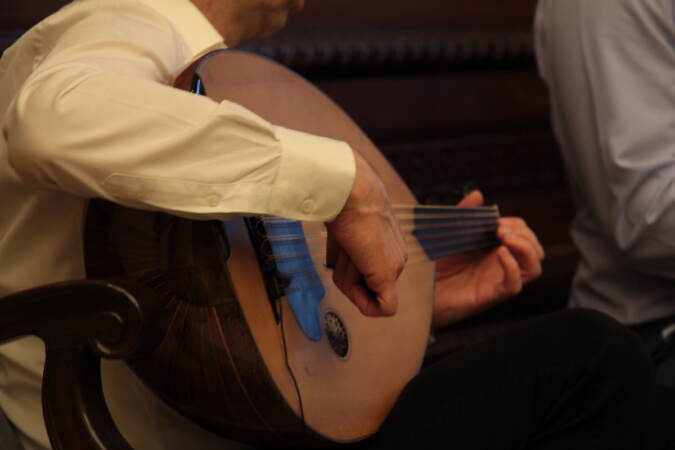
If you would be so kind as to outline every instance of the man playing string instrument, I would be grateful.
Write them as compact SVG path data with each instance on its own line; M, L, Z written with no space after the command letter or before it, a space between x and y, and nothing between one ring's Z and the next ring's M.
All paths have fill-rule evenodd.
M82 246L83 211L89 198L102 198L133 208L164 211L192 219L226 219L236 214L259 214L326 223L332 245L335 283L365 316L396 315L398 301L395 284L407 260L405 242L381 181L365 160L345 143L276 126L231 101L219 103L169 87L176 76L194 60L211 50L236 46L244 40L271 34L283 26L290 11L303 7L304 0L76 0L29 31L4 53L0 66L0 107L3 113L3 138L0 142L0 295L46 283L85 277ZM410 382L378 434L356 447L389 449L398 448L577 448L638 449L642 438L640 422L649 388L647 362L635 340L603 315L579 311L556 315L437 363ZM494 250L447 257L438 262L434 323L443 327L484 309L520 291L523 284L539 276L543 251L536 237L521 219L503 218L497 231L501 245ZM124 436L138 449L237 448L241 445L206 432L175 413L138 382L123 364L107 363L103 366L106 396L113 415ZM39 341L29 337L0 347L0 405L17 429L25 449L50 448L40 413L40 376L44 357ZM482 205L482 195L475 191L462 200L461 206Z

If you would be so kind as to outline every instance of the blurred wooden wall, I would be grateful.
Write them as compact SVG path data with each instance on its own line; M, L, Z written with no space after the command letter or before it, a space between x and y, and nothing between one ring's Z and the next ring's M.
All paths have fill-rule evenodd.
M505 215L523 215L539 235L548 253L544 276L522 296L529 308L563 303L577 256L567 234L572 211L561 163L548 120L547 92L537 75L532 46L531 24L536 0L425 0L419 3L408 0L307 0L306 10L292 18L286 30L274 37L246 44L245 48L278 60L306 76L341 104L374 140L412 188L421 203L454 202L466 186L479 186ZM67 2L60 0L0 0L0 51L36 21Z
M530 22L535 0L426 0L422 3L405 0L367 0L308 0L305 11L292 20L291 28L325 28L329 27L354 28L400 27L405 28L486 25L511 25L528 26ZM31 26L37 20L53 12L69 2L66 0L0 0L0 25L5 28L25 28Z

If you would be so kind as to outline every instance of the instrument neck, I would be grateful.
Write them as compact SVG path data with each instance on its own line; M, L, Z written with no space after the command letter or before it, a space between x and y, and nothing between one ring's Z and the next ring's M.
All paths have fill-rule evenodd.
M474 207L470 208L446 206L414 206L411 215L397 213L403 221L403 227L413 235L424 251L428 259L435 260L454 254L482 249L495 248L500 242L496 233L498 224L499 214L497 206ZM395 206L397 211L404 210L403 206Z

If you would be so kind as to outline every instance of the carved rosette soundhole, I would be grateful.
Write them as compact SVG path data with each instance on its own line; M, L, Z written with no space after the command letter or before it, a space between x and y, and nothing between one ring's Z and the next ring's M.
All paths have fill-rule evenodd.
M334 352L341 358L345 358L349 351L349 339L348 334L343 322L337 314L333 312L327 312L324 316L324 327L329 344Z

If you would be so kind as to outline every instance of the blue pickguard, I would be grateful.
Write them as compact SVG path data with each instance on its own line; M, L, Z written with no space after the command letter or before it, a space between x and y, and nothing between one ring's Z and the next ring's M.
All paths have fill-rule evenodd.
M274 256L277 269L291 283L287 286L285 294L297 322L304 333L310 339L316 341L320 340L322 335L322 329L320 317L320 303L326 292L312 261L301 223L296 221L274 218L264 219L265 228Z

